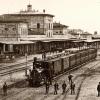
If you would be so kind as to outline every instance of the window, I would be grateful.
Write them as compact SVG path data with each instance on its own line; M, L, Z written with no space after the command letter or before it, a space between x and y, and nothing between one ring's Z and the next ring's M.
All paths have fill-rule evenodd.
M62 31L59 32L62 33Z
M11 29L14 31L17 29L15 28Z
M49 24L49 30L50 28L50 22Z
M37 28L40 28L40 23L37 23Z
M5 28L6 31L8 31L8 28Z
M50 36L50 31L49 33L49 38Z

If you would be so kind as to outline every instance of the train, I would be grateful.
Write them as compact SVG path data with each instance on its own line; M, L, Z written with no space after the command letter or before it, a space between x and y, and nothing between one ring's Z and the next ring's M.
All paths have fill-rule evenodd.
M93 48L88 48L90 49L79 50L73 53L67 54L68 53L63 53L57 54L51 58L45 59L39 59L39 61L36 57L33 62L33 66L32 70L28 71L30 72L29 75L28 79L29 83L29 86L33 87L34 86L40 86L44 84L44 83L48 81L48 83L49 81L51 85L52 83L53 78L60 74L62 74L67 71L73 68L84 64L96 58L97 56L97 49Z

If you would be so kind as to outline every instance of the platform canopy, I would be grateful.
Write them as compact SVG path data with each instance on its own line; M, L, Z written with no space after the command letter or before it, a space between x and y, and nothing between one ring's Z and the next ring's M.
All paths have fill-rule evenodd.
M5 44L14 44L12 45L19 44L33 44L35 42L27 41L0 41L0 43Z
M100 40L96 39L98 40L84 40L84 42L88 42L93 43L91 42L96 42L100 41Z

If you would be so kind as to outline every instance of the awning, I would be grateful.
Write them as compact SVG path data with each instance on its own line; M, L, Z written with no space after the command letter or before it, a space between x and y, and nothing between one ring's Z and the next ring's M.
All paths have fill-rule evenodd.
M73 42L77 42L75 43L81 42L85 42L82 40L78 40L80 41L71 41Z

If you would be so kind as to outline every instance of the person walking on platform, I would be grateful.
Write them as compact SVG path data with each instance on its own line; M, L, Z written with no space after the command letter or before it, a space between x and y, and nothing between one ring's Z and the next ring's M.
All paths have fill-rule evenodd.
M99 98L100 94L100 81L97 87L98 95Z
M71 94L75 94L75 83L73 81L70 86L71 86Z
M72 77L74 76L70 74L68 75L69 83L73 82L72 81Z
M46 58L46 54L45 50L42 54L42 59L45 60Z
M3 86L3 90L4 96L7 96L7 86L6 81Z
M63 90L62 94L64 94L66 92L66 88L67 86L65 82L65 80L62 85L62 90Z
M59 86L57 82L55 82L54 87L54 95L57 94L58 89L58 85Z
M49 90L49 82L46 82L45 86L46 84L46 94L48 94Z

